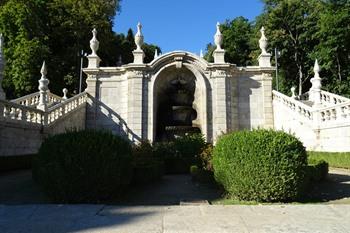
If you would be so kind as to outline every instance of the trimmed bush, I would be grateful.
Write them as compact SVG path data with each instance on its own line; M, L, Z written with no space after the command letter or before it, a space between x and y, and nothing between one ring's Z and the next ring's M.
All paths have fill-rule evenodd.
M302 143L295 137L281 131L258 129L259 130L237 132L220 137L214 149L213 156L213 163L215 179L222 185L230 196L239 200L272 202L279 201L291 201L298 198L302 195L306 185L306 175L307 157L305 149Z
M190 134L183 137L178 138L173 141L169 142L159 142L154 145L155 154L163 158L165 166L165 172L168 174L179 174L188 173L191 165L200 165L200 161L199 156L201 152L205 145L205 141L202 134Z
M32 158L36 155L17 155L15 156L0 156L0 172L5 172L23 169L30 169L32 166Z
M159 156L154 153L154 148L148 141L144 141L139 144L133 147L133 176L132 183L147 183L152 182L158 180L163 176L164 170L164 163Z
M316 181L316 182L325 180L328 174L329 168L329 166L327 162L323 160L318 161L314 160L309 160L309 164L307 168L308 175L311 181Z
M33 177L46 193L54 202L65 203L80 203L85 202L92 203L96 203L113 198L118 198L130 182L132 174L131 147L128 141L120 137L113 135L109 132L101 131L85 130L87 131L69 132L47 138L42 144L37 157L33 161Z

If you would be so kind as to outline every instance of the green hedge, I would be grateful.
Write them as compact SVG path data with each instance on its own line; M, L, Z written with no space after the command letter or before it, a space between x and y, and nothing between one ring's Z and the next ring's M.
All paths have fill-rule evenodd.
M329 168L329 166L327 162L323 160L318 161L312 160L307 161L309 162L307 170L308 175L311 181L316 181L316 182L325 180L328 174Z
M32 166L32 160L35 155L31 154L30 155L26 155L6 156L0 156L0 172L6 172L15 170L26 169L30 169Z
M200 160L199 156L206 144L204 138L202 134L190 134L183 137L178 138L173 141L169 142L161 142L155 143L154 148L154 152L156 156L162 158L164 162L165 170L166 174L178 174L189 173L191 165L200 165Z
M305 189L307 180L306 174L307 158L305 149L301 142L293 136L281 131L266 130L260 129L258 130L237 132L220 137L214 149L213 156L213 163L215 179L222 185L230 196L239 200L272 202L277 201L291 201L301 197Z
M115 199L119 197L131 180L132 174L131 145L127 141L108 132L100 131L87 130L78 132L69 132L47 138L42 144L37 157L33 161L33 177L47 194L54 202L67 203L83 203L81 202L97 203L111 198Z
M133 176L132 183L147 183L155 181L161 179L164 173L164 163L161 158L155 155L153 146L147 141L145 141L133 147Z

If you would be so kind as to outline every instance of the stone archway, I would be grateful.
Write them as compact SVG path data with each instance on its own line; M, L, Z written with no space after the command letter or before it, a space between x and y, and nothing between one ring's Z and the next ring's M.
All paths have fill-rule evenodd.
M162 138L162 131L167 127L171 129L169 126L181 126L181 122L177 121L171 113L178 111L180 111L179 115L181 115L191 122L184 124L183 132L189 131L200 132L204 135L207 141L211 141L210 127L208 117L211 110L208 99L210 95L208 86L210 85L206 77L201 69L189 63L183 63L179 67L173 59L170 63L166 64L163 63L156 74L151 77L149 88L149 115L148 138L152 141L158 140ZM173 85L177 85L182 86L181 90L190 94L187 96L183 96L183 98L188 98L187 102L184 101L181 106L181 102L172 100L174 91ZM176 120L170 123L169 119ZM183 107L188 109L184 111ZM178 130L178 128L174 128L174 130Z

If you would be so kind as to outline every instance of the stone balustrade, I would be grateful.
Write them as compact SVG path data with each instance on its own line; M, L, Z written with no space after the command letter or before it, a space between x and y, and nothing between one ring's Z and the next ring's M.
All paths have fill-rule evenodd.
M313 118L313 108L301 102L283 94L279 92L275 91L273 91L273 100L282 104L289 109L297 114L299 118L301 118L305 120L310 120L310 122Z
M2 120L11 121L15 121L27 123L38 124L42 124L43 122L44 116L44 112L35 108L33 108L4 100L0 100L0 119Z
M327 105L335 105L346 102L350 102L350 99L349 99L345 97L341 96L325 91L322 90L320 95L322 104Z
M321 122L331 122L329 121L336 122L340 122L349 121L350 123L350 101L346 102L344 102L336 105L323 108L319 110L321 117Z
M49 125L57 120L62 117L67 115L74 110L86 103L87 94L84 92L53 106L49 108L47 112L31 107L35 102L38 98L38 93L26 96L26 98L21 99L17 99L16 102L11 102L4 100L0 100L0 118L7 120L37 124L45 125ZM51 99L51 104L57 101L61 101L58 96L52 94L48 97Z
M40 97L40 92L36 92L31 94L12 100L11 101L11 102L26 106L34 106L38 105ZM50 92L48 92L48 104L51 105L59 103L62 101L62 97L61 97Z
M60 103L60 104L55 105L48 109L47 116L45 119L46 122L43 123L46 125L48 125L61 118L67 115L74 110L83 105L85 106L87 95L84 91L83 93L77 95Z
M331 124L335 124L347 122L350 123L350 100L344 97L331 93L324 91L321 92L322 102L327 102L329 106L328 107L325 103L325 107L317 108L313 108L305 104L300 101L285 95L276 91L273 91L273 100L283 104L285 106L291 110L291 114L295 113L305 121L305 120L309 121L314 120L314 125L317 125L319 127L329 126Z

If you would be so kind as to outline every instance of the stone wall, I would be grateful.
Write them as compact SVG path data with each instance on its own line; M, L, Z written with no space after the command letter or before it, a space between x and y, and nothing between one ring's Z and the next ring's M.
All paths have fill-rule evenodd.
M178 51L160 56L149 64L128 64L121 67L109 67L89 68L83 69L88 76L87 82L89 97L87 111L87 128L101 128L110 130L114 133L128 138L133 142L144 140L155 141L156 135L158 97L159 88L162 88L162 82L178 75L195 78L195 99L193 103L197 113L197 119L193 121L201 130L208 141L215 142L216 138L224 133L241 129L250 129L260 127L268 128L273 126L272 99L272 82L271 73L274 69L270 67L240 67L227 63L220 64L208 63L203 59L191 53Z
M37 153L40 146L43 141L48 135L52 135L62 133L70 129L85 129L85 123L86 109L85 104L83 104L69 114L59 119L52 124L48 126L44 126L39 124L35 124L14 120L4 120L6 119L0 121L0 156L9 156L20 155L33 154Z

